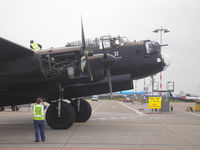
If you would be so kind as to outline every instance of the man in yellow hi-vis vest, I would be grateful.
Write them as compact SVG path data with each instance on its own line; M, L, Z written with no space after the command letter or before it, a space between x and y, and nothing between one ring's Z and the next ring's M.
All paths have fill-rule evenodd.
M34 50L35 51L41 50L42 47L43 46L37 43L34 43L34 41L32 39L30 42L30 48Z
M44 112L47 107L46 104L45 106L41 98L37 98L36 100L36 104L34 104L33 109L33 119L34 123L35 135L35 142L39 142L39 131L40 133L42 142L46 141L45 140L45 122L44 120L45 116L45 112Z

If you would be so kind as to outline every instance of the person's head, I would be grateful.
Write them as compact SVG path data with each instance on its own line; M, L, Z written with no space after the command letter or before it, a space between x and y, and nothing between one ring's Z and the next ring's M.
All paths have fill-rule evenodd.
M35 42L33 41L32 39L30 42L31 44Z
M36 101L37 104L39 104L43 101L42 100L41 98L37 98Z

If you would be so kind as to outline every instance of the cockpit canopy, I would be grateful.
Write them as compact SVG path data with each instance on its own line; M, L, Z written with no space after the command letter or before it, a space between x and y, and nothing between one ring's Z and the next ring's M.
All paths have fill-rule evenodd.
M143 45L144 44L146 50L146 54L160 53L160 46L158 42L156 42L148 40L140 42L130 42L127 37L123 36L116 36L106 35L104 36L97 37L93 39L86 39L86 49L90 51L90 50L93 51L104 49L111 48L117 48L121 46L125 45L125 43L134 43L134 45L140 43ZM82 42L80 41L75 41L73 42L68 42L66 46L65 44L65 47L77 47L82 46Z
M86 49L89 50L96 50L109 48L114 47L123 46L124 44L125 43L129 41L127 38L128 37L122 36L124 37L117 35L119 36L113 36L107 35L105 36L97 37L97 38L90 40L92 39L87 39L86 42ZM82 45L81 41L73 41L75 42L70 42L64 47L73 47L80 46Z
M146 52L147 54L154 53L159 53L160 51L160 46L158 42L151 41L147 41L146 43L145 41Z

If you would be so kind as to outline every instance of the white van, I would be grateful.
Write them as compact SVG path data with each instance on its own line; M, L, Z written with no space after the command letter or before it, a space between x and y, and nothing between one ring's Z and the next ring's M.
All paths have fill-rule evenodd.
M92 101L98 101L98 96L97 95L93 95L92 97Z

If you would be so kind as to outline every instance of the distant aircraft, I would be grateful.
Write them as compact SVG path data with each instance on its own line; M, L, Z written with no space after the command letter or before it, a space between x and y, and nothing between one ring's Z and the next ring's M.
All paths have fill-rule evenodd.
M145 94L143 93L147 94L150 92L144 91L146 92L142 91L135 92L133 91L122 91L120 92L114 92L117 94L129 95L138 94Z
M81 41L67 44L66 47L42 50L37 52L34 52L30 49L4 39L0 37L0 106L12 106L16 105L34 103L37 97L43 97L50 105L47 110L46 115L46 121L51 128L58 129L66 129L72 126L73 122L85 122L90 118L92 110L90 104L81 97L106 93L131 89L133 88L132 80L143 78L157 73L165 69L168 65L162 56L159 43L148 40L136 42L127 41L127 38L119 36L114 37L110 36L102 36L93 40L85 40L83 25L81 21ZM63 99L68 99L70 103L63 101Z
M172 97L174 99L183 100L181 101L190 102L195 102L200 101L200 96L194 96L190 94L187 94L183 96L177 97L175 97L171 94L173 93L170 93L170 97Z

